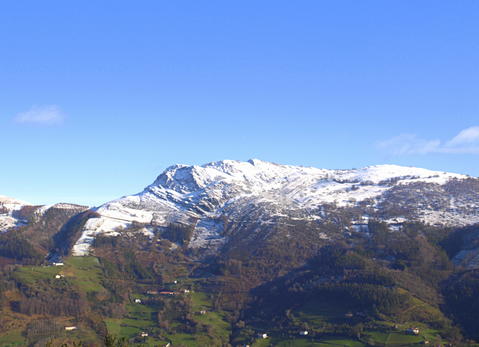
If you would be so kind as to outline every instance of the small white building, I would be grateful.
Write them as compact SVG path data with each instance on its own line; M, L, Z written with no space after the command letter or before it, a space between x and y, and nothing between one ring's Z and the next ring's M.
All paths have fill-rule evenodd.
M135 303L140 304L142 303L141 299L136 298L134 301Z
M264 339L268 338L268 334L264 333L258 333L258 338L263 339Z
M68 331L72 331L77 330L77 327L75 326L69 326L65 327L65 330Z
M57 279L60 279L64 277L64 275L58 274L54 277Z
M64 266L64 263L62 262L54 262L53 265L56 266Z
M406 331L406 333L413 335L419 335L420 332L419 328L415 327L416 328L408 328Z
M141 332L140 335L140 337L147 337L150 335L146 332Z
M186 294L190 293L190 290L189 289L185 289L182 291Z
M310 333L308 331L304 330L305 331L300 331L299 335L304 336L306 336Z

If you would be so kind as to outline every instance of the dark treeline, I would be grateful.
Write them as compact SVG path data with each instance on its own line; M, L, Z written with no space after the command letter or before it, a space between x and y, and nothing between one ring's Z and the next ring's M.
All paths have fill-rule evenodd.
M0 257L12 258L25 264L37 264L43 261L43 255L39 251L35 249L25 236L18 232L11 232L7 233L0 234Z

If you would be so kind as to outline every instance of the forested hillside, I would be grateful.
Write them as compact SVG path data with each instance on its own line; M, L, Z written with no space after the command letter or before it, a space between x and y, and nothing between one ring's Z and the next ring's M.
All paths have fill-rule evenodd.
M56 265L46 260L44 254L34 248L26 237L28 230L22 229L2 235L1 297L0 340L2 346L24 346L67 345L102 346L108 341L131 346L224 346L233 345L323 346L334 345L363 346L407 346L426 343L439 344L470 345L477 336L478 327L475 315L477 304L477 272L456 266L451 260L459 252L464 230L437 228L417 223L405 224L400 231L392 229L385 223L370 221L367 232L356 232L333 241L313 242L315 234L322 232L334 233L334 226L318 226L291 221L291 226L278 227L275 237L249 240L205 260L187 247L188 231L175 224L153 239L136 231L144 227L139 224L123 230L118 235L97 237L93 245L95 251L87 257L58 256ZM295 238L281 237L286 231L295 232ZM6 250L19 248L23 253L10 253ZM260 333L269 336L264 339L258 337ZM59 236L67 232L60 227ZM417 327L418 335L409 331ZM75 222L68 227L77 228Z

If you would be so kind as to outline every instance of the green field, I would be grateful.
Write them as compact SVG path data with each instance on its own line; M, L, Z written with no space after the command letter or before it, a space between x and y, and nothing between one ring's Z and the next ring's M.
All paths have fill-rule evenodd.
M157 329L155 321L155 309L146 305L140 304L127 304L126 306L127 312L125 317L120 319L114 318L104 318L109 333L114 336L129 338L132 338L139 335L142 331L150 332Z
M353 347L363 347L367 346L363 343L355 340L341 337L317 338L301 338L283 339L275 338L274 336L266 339L256 339L252 346L257 347L264 347L268 346L283 347L332 347L336 346Z
M21 333L23 331L19 330L14 330L0 336L0 345L3 347L19 347L24 346L26 345L26 341L24 337L23 337Z
M55 275L59 274L61 271L61 267L45 266L26 266L22 267L19 267L15 272L13 276L17 281L22 283L28 286L35 286L36 282L41 280L48 281L52 281L55 279Z
M420 336L415 336L398 333L384 333L375 331L367 332L363 342L343 337L319 338L303 338L287 339L283 340L272 337L267 339L257 339L252 346L257 347L270 346L285 347L332 347L336 346L353 347L364 347L368 345L391 347L410 346L419 344L425 339Z
M194 314L194 320L199 323L211 327L215 334L225 340L229 339L230 331L230 324L225 321L225 317L220 313L212 311L212 304L208 297L205 293L195 292L190 295L192 304L192 310ZM206 310L206 314L202 315L197 313L203 310Z
M387 332L369 331L364 333L362 340L372 345L389 346L397 346L395 347L404 346L410 346L420 344L425 340L429 340L421 334L416 336L414 335L409 335L403 332Z
M420 336L406 335L405 334L397 333L390 333L386 341L386 345L388 346L403 345L407 345L420 343L424 339Z
M221 346L228 343L231 332L230 324L226 321L222 312L213 312L213 306L209 297L204 292L194 292L186 295L191 299L191 306L190 311L192 320L196 322L201 329L194 334L176 333L166 335L172 341L173 345L181 345L194 347L211 346ZM207 312L204 315L199 313L203 310Z
M65 281L81 290L83 292L101 292L106 289L101 285L102 277L102 271L97 257L70 257L64 260L64 266L26 266L18 268L14 274L16 280L28 286L33 286L37 285L39 281L45 281L52 285L59 284ZM60 274L66 276L61 279L56 279L55 276Z
M276 343L273 344L278 347L331 347L338 346L357 347L361 347L365 346L363 343L356 341L338 338L338 339L333 338L321 340L316 342L317 341L313 341L306 339L298 339L300 338L292 340L287 340Z
M360 347L367 346L363 343L358 341L346 339L346 338L327 338L325 339L320 341L320 343L316 346L320 346L329 347L336 346L355 347Z
M84 292L101 292L106 290L101 284L102 278L102 270L99 262L96 257L70 257L65 260L63 272L68 280Z
M381 346L410 346L419 344L426 340L433 341L440 341L437 330L429 329L426 325L413 321L409 321L410 318L419 315L431 321L439 320L441 316L440 312L434 307L416 298L412 298L410 307L403 312L399 313L400 324L388 321L388 317L384 317L386 321L375 321L373 327L363 333L360 340L363 342L351 340L347 338L325 339L321 339L313 341L305 339L302 341L298 339L279 342L277 346L363 346L367 344ZM323 329L330 324L353 324L352 318L346 318L345 314L349 312L355 312L354 308L343 305L337 302L328 302L317 300L312 300L296 309L293 313L293 324L300 324L305 322L312 328ZM414 326L419 326L421 333L417 336L405 334L406 328ZM398 330L394 329L394 325L398 325Z
M259 339L255 340L255 342L251 345L254 347L266 347L270 346L272 342L271 339L267 338L269 339Z
M219 346L229 341L230 330L230 326L221 313L212 311L212 302L206 294L201 292L195 292L190 294L185 294L185 299L191 299L190 313L193 320L202 326L202 330L194 334L189 334L180 332L167 334L162 341L148 338L145 343L147 345L158 345L161 343L165 344L170 340L174 345L193 346ZM159 333L157 318L157 308L142 304L131 303L126 305L127 312L124 318L106 318L105 321L109 333L115 336L124 337L128 339L136 337L143 331L155 334ZM170 325L171 329L181 331L181 326L180 322L174 321ZM141 294L132 294L130 298L143 298ZM174 300L177 298L163 297L163 301ZM199 314L201 310L206 310L206 314ZM214 341L210 335L214 335L216 339Z

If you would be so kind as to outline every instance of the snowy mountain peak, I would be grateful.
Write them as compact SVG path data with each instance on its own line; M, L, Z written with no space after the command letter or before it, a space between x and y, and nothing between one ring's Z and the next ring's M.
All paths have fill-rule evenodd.
M395 165L379 165L347 170L335 170L277 164L256 159L245 161L225 160L208 163L200 166L175 165L168 168L150 185L141 193L109 202L95 210L100 216L86 222L82 236L74 248L74 255L86 254L95 236L100 233L113 234L135 222L144 224L146 234L173 223L194 225L195 231L189 247L200 247L213 244L218 245L226 240L222 236L222 224L217 221L223 216L229 220L238 221L250 220L254 223L269 223L279 217L316 220L325 218L324 211L325 205L338 209L362 209L364 214L373 214L386 219L395 217L415 219L430 223L438 223L456 225L469 223L475 218L479 221L477 210L479 199L477 195L457 194L466 184L456 187L449 182L473 180L479 189L479 180L463 175Z
M3 205L32 205L28 203L20 200L5 196L1 195L0 196L0 204Z
M281 165L255 159L251 159L245 162L230 160L217 161L200 166L175 165L164 171L152 185L173 190L180 193L190 193L221 182L228 184L239 184L245 186L252 186L265 188L265 185L273 185L275 189L281 186L287 186L288 182L305 180L304 184L313 181L320 182L324 180L340 181L344 183L365 183L378 184L389 180L406 181L422 181L443 184L452 178L463 179L468 177L464 175L440 172L418 168L393 165L381 165L371 166L359 169L341 170L333 170L287 165Z

